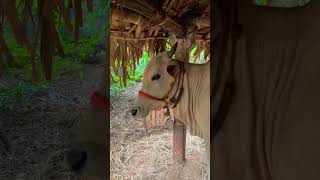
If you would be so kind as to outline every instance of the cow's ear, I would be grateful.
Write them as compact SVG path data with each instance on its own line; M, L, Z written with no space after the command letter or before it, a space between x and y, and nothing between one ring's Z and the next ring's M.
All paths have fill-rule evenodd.
M176 51L178 44L178 42L176 42L168 53L169 58L172 58Z
M175 76L178 70L178 62L174 61L176 60L171 60L171 61L167 67L167 71L171 76Z

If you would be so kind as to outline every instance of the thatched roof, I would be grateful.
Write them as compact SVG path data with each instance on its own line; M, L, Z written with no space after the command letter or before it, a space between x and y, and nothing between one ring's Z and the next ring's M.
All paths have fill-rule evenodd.
M127 78L127 65L129 64L133 71L139 59L143 54L143 50L147 50L150 55L165 50L167 41L169 39L184 39L191 37L193 46L198 48L194 55L195 56L199 56L201 51L205 50L205 55L207 58L209 54L210 26L210 0L156 0L152 1L140 0L111 0L111 18L110 35L111 39L110 46L111 65L114 69L115 73L125 79ZM117 73L120 66L122 69L122 74Z

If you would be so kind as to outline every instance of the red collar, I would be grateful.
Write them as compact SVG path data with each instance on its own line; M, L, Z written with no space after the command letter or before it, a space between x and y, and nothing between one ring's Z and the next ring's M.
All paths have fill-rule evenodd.
M151 100L164 101L164 99L162 98L158 98L150 95L146 93L141 90L138 92L138 95L146 98Z
M174 93L173 98L172 96L168 102L167 99L168 97L169 99L169 94L170 94L174 86L173 84L170 89L166 95L162 98L158 98L153 96L146 93L141 90L138 93L138 95L150 100L164 101L166 103L165 107L168 107L169 104L173 104L172 108L175 108L179 102L180 101L184 88L183 90L184 72L185 74L184 62L178 61L179 65L180 71L178 74L178 77L175 77L175 84L177 81L177 88L175 92Z
M110 107L110 103L108 98L105 96L96 91L92 94L91 99L91 104L96 107L102 111L108 111Z

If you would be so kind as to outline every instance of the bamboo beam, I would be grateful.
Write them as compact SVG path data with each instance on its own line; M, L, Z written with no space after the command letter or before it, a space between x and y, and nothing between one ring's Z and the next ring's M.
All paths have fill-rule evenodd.
M184 35L184 28L178 23L171 18L170 17L166 17L164 21L158 24L162 27L162 28L170 32L172 32L178 37L180 37Z
M161 39L165 39L169 38L168 36L164 36L148 37L143 37L145 36L140 37L136 37L134 33L123 32L115 30L110 30L111 34L110 33L111 38L116 39L133 40L144 40ZM195 40L200 41L209 41L211 37L206 34L205 35L199 34L195 34L194 37ZM184 38L174 38L177 39L186 39Z
M146 25L147 23L147 21L145 17L132 11L128 10L113 10L111 18L112 16L111 23L114 20L121 21L134 24L141 25ZM114 5L113 8L115 8Z
M189 21L191 26L192 25L193 25L199 28L211 27L210 26L210 17L208 16L204 16L206 17L197 17L187 21L185 22L188 22Z
M148 9L142 6L141 5L141 4L134 0L123 0L115 2L114 1L111 3L119 7L125 8L135 12L141 15L142 15L147 18L151 18L152 17L154 13L153 10Z
M149 3L153 1L138 0L136 0L140 5L145 7L146 8L147 8L152 11L156 11L156 8L152 5Z
M135 38L125 37L115 36L111 36L112 39L116 39L129 40L154 40L167 39L167 37L156 37L142 38Z

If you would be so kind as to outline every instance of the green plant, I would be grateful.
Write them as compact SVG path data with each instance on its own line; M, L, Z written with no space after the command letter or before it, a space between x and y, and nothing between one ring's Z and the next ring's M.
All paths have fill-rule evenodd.
M140 57L139 63L136 67L135 71L133 71L133 67L128 66L128 71L129 79L132 80L136 81L140 81L141 77L143 76L144 70L147 64L150 59L150 58L147 52L145 50L141 59Z
M145 67L150 59L150 58L147 52L145 50L141 58L140 58L139 63L140 64L136 65L136 68L134 72L132 67L128 67L128 72L129 78L127 81L127 85L129 86L137 84L135 83L139 81L140 81L143 75ZM110 93L112 96L116 96L118 95L125 90L125 88L120 86L122 85L120 83L120 79L114 72L112 68L111 73L112 79L114 80L113 85L110 89Z
M205 62L206 60L204 57L204 51L201 51L200 54L199 58L195 58L194 55L194 54L197 49L195 46L191 51L190 53L189 60L190 63L201 64Z
M255 3L258 5L267 5L268 4L268 0L255 0Z
M6 37L6 42L12 54L19 65L20 66L24 67L25 66L30 62L30 57L28 52L26 48L21 47L11 35L8 35L8 37Z
M125 90L125 88L123 88L119 85L121 84L115 83L117 84L113 84L113 85L110 89L110 95L115 96L117 96Z
M54 56L53 61L52 68L53 72L53 76L56 77L60 76L63 73L69 70L70 70L71 64L71 60L67 57Z
M5 111L9 111L14 110L15 105L23 103L24 101L33 96L34 96L38 95L46 91L48 87L48 82L44 81L40 81L35 83L25 82L17 82L13 84L7 85L0 84L0 111L4 112Z

